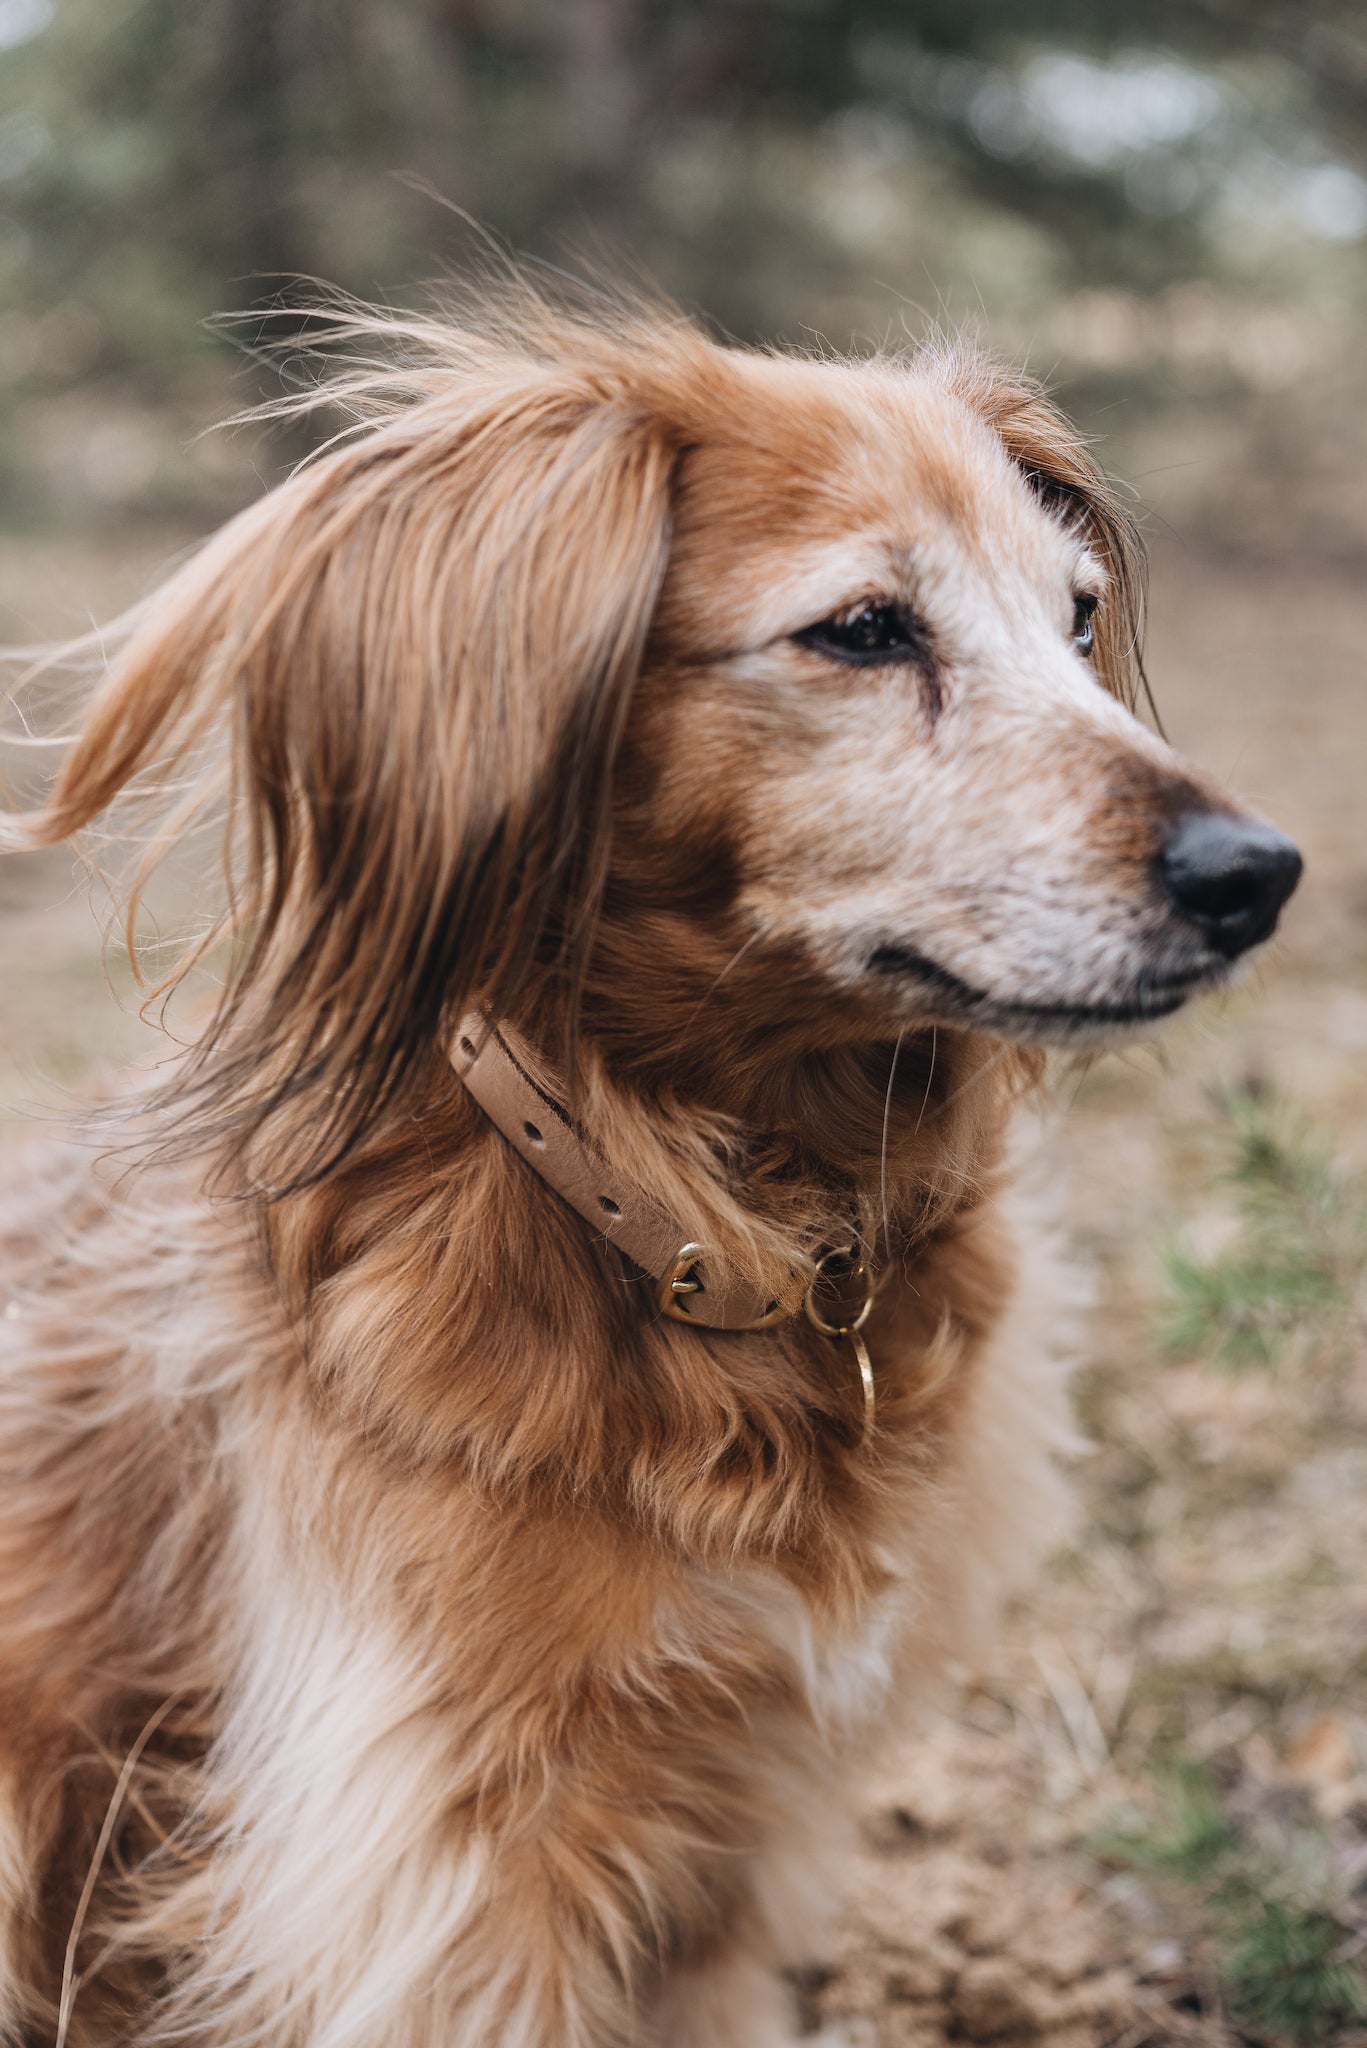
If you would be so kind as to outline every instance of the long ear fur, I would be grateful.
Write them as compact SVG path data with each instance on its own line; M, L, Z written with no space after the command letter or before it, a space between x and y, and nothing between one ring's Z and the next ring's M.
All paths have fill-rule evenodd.
M441 322L351 320L347 331L401 341L404 367L356 370L342 388L363 429L341 439L228 527L137 614L44 809L7 827L8 843L54 843L91 825L129 786L190 782L153 837L162 850L225 794L224 776L195 765L226 734L228 829L233 842L232 959L214 1015L159 1100L192 1139L243 1159L255 1186L279 1193L329 1172L380 1119L401 1115L450 1018L475 996L506 1005L538 949L572 940L591 917L605 866L612 769L668 551L671 433L635 396L630 334L598 335L592 350L530 301L521 321L474 336Z
M986 356L966 350L950 356L947 375L952 390L991 426L1045 503L1075 521L1108 572L1109 588L1096 620L1096 668L1104 685L1133 709L1142 696L1158 722L1143 667L1142 646L1147 570L1145 549L1137 525L1077 431L1036 381Z

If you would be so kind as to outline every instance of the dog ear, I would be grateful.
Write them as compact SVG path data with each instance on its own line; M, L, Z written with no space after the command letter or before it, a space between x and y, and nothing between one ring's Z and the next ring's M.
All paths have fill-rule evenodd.
M326 1175L380 1122L404 1114L452 1019L477 998L504 1007L536 958L567 947L592 917L606 862L613 766L668 552L673 450L667 430L632 400L630 379L602 367L491 348L441 374L440 363L376 426L326 453L229 526L138 615L42 813L24 820L29 844L77 833L149 772L163 791L222 727L233 860L232 957L215 1013L161 1096L192 1140L245 1160L253 1185L281 1193ZM208 807L211 779L194 772L189 795L157 827L162 847Z
M1038 383L984 356L966 352L950 359L950 387L994 430L1043 502L1076 525L1107 571L1108 589L1096 617L1096 672L1105 686L1133 709L1142 696L1154 710L1141 658L1147 569L1145 549L1137 525L1077 431Z

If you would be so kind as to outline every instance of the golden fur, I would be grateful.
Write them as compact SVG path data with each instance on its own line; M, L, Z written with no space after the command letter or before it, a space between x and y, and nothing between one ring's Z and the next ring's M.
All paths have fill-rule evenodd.
M0 1213L0 1993L6 2040L375 2048L774 2048L794 2037L779 1966L800 1957L849 1754L899 1698L966 1648L1059 1520L1052 1454L1067 1439L1044 1251L1008 1220L1005 1125L1039 1057L1010 1043L1173 1004L1149 877L1164 818L1213 797L1128 712L1141 578L1135 535L1078 438L1034 386L962 351L839 364L719 348L682 320L548 303L525 291L467 321L337 320L331 338L357 352L328 388L353 421L316 459L234 521L127 622L46 807L0 828L15 848L78 835L130 793L152 807L154 857L218 817L231 881L222 995L192 1048L134 1108L121 1147L35 1146ZM696 1225L695 1235L776 1292L857 1210L876 1261L877 1434L864 1449L853 1359L800 1318L758 1335L702 1335L653 1315L650 1294L521 1163L465 1095L445 1056L455 1019L476 999L512 1019L570 1081L574 1109L620 1170ZM799 630L894 589L914 591L928 642L900 666L842 668ZM992 1001L977 1031L898 952L905 920ZM1099 596L1097 682L1067 638L1076 587Z

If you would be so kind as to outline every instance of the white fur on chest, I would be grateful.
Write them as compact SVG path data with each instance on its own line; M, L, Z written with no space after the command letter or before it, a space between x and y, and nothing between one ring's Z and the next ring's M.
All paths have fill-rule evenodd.
M705 1606L752 1641L776 1653L797 1683L809 1717L832 1750L854 1738L885 1707L892 1681L896 1648L909 1624L913 1598L904 1574L894 1574L892 1587L872 1600L856 1618L840 1626L817 1615L795 1584L777 1568L753 1564L728 1571L698 1568L691 1579Z

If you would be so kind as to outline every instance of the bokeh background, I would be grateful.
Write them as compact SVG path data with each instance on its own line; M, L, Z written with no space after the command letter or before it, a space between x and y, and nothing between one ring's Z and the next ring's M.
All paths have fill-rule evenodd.
M970 2041L1118 2044L1367 2041L1367 1362L1362 1291L1367 1252L1367 717L1362 674L1367 635L1367 17L1346 0L601 0L0 0L0 636L20 640L82 628L147 589L160 565L269 483L296 450L253 429L205 430L277 389L296 274L403 302L423 280L466 271L486 229L544 261L654 281L730 335L859 348L941 324L968 328L1049 380L1142 506L1154 562L1150 671L1171 736L1301 839L1309 871L1274 953L1242 990L1145 1051L1061 1071L1039 1144L1089 1305L1080 1352L1082 1533L1012 1630L998 1668L871 1773L847 1921L802 1986L813 2028L838 2020L855 2048ZM0 866L0 1170L19 1174L34 1113L145 1050L146 1033L64 855Z

